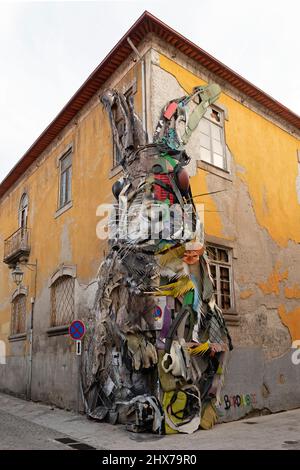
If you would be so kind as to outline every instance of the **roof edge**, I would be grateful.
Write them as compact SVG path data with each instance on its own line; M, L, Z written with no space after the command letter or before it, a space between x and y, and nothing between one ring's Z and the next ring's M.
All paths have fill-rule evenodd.
M300 117L288 108L215 58L192 42L147 11L145 11L135 22L89 76L52 121L33 143L0 184L0 199L41 154L92 97L122 63L128 58L132 51L127 41L128 35L136 47L150 32L172 45L184 54L199 63L208 70L224 80L238 90L279 117L279 118L300 131Z

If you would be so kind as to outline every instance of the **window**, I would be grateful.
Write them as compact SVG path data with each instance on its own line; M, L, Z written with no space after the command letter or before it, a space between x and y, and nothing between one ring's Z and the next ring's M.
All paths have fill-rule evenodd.
M70 148L67 153L62 156L60 160L60 180L59 201L59 208L63 207L71 201L72 174L72 149Z
M68 325L73 321L74 317L74 291L75 281L73 277L66 275L64 275L55 280L51 287L51 327L63 326Z
M15 297L12 301L12 305L11 328L11 335L15 335L25 333L26 329L26 295L22 294L19 294L15 296Z
M28 195L25 193L24 193L21 198L19 208L19 228L25 229L27 228L28 208Z
M210 263L210 268L212 276L214 280L216 300L219 307L224 311L233 310L234 305L233 304L232 275L232 264L231 260L232 256L231 250L223 247L219 247L211 245L207 245L207 252L209 257Z
M204 116L200 121L199 125L200 131L200 152L201 160L220 168L227 170L226 151L224 133L224 112L212 106L209 106Z
M125 134L126 129L125 128L125 121L124 116L121 111L119 106L116 104L112 107L112 111L115 123L121 142L123 143L123 138ZM118 147L114 140L113 147L113 168L119 165L121 161L122 157ZM124 95L128 104L132 103L133 97L133 85L124 94Z

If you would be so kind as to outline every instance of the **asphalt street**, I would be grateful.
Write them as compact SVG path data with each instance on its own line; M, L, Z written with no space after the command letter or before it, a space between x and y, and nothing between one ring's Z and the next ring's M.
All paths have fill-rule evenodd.
M11 450L38 450L42 449L47 450L59 450L66 449L66 446L54 440L57 438L65 437L60 433L56 432L46 427L33 423L29 421L13 415L2 410L0 410L0 449Z

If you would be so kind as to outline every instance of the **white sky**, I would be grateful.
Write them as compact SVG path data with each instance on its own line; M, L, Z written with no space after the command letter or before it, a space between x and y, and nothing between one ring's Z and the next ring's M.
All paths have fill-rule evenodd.
M113 0L88 2L0 2L0 102L1 114L0 137L0 182L10 170L103 58L142 13L146 9L191 40L208 52L298 114L300 114L300 55L299 24L300 0L253 0L246 2L239 0L186 0L118 1Z

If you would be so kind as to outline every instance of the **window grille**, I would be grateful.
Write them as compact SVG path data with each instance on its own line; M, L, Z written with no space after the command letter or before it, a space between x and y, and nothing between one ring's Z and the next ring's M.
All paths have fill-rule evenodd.
M58 278L51 287L51 327L69 325L73 321L74 317L74 290L75 282L74 278L70 276L65 275Z
M25 333L26 329L26 295L22 294L19 294L13 299L12 304L11 330L11 334L14 335L18 334Z

